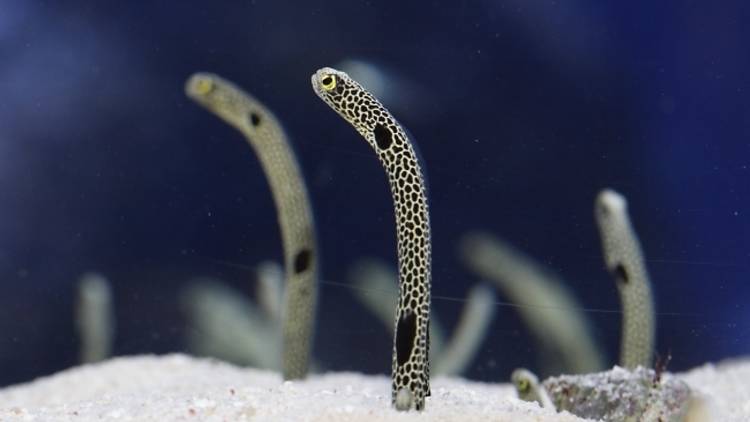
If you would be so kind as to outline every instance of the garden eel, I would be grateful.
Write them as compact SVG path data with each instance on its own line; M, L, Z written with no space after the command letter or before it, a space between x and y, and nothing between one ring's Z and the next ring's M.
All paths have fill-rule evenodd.
M524 368L518 368L512 372L511 379L520 400L536 402L543 408L555 409L555 408L549 395L544 387L539 381L536 375L530 371Z
M395 268L390 264L375 258L361 258L352 265L349 271L349 280L353 287L355 297L384 324L391 336L395 327L393 321L396 308L395 299L398 295L398 274ZM435 374L436 357L443 351L446 342L445 335L445 330L436 315L433 307L429 325L431 373Z
M572 373L585 373L603 370L605 366L602 352L594 340L586 317L581 306L563 280L543 265L501 239L486 232L471 232L463 235L459 243L460 254L467 267L480 277L492 281L513 303L525 305L517 307L518 312L536 339L543 372L549 374Z
M429 324L431 375L457 376L465 372L476 356L478 351L486 336L495 313L495 292L488 286L481 283L470 288L463 310L449 341L446 344L444 331L434 311L430 317ZM349 273L355 296L386 325L392 334L394 329L393 318L395 307L394 299L398 286L398 275L389 265L376 259L359 259L352 267Z
M424 410L425 397L430 395L429 377L429 334L431 258L430 230L426 186L423 174L415 150L404 129L376 98L345 73L329 68L322 68L312 75L312 85L316 94L359 132L375 151L387 174L394 204L397 236L397 247L399 266L399 295L395 321L394 346L392 364L392 404L399 410Z
M284 268L276 262L272 261L266 261L257 265L255 269L256 281L256 296L258 304L270 320L276 323L280 326L283 307L284 287Z
M654 307L650 284L638 239L632 227L627 211L627 204L624 196L606 188L597 195L595 209L595 215L601 238L606 267L615 279L622 305L623 312L620 365L627 368L633 368L639 366L651 367L655 332Z
M78 286L78 294L75 312L76 316L76 324L81 343L80 358L82 363L91 363L101 361L110 357L113 348L115 328L115 318L113 308L112 294L109 281L102 275L95 273L87 273L82 276Z
M313 338L318 286L317 275L317 257L314 223L310 203L298 163L278 120L265 106L230 82L216 75L207 73L198 73L191 76L186 84L186 95L241 132L255 152L268 180L277 211L283 245L286 282L282 335L282 369L284 380L304 378L308 369Z
M457 376L464 372L476 357L481 346L487 335L496 311L494 290L487 284L482 283L473 286L469 291L466 303L449 342L433 361L433 372L440 375Z
M279 321L268 318L266 313L247 298L239 291L226 285L219 280L204 278L190 280L187 288L181 293L181 304L189 319L188 344L189 350L198 354L218 358L232 363L277 371L281 366L280 348L281 344L281 333L279 329Z

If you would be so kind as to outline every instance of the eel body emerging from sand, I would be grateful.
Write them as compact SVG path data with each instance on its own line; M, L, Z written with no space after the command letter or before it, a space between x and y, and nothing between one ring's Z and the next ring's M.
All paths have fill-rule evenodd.
M186 95L241 132L255 152L269 182L280 225L284 255L286 279L283 319L282 368L284 379L295 379L304 378L308 370L313 339L318 286L316 241L313 216L307 192L298 163L281 125L272 112L257 100L230 82L214 74L198 73L190 77L186 85Z
M424 409L425 397L430 394L429 379L429 336L431 261L430 226L429 221L426 184L415 150L404 129L376 98L345 73L329 68L324 68L317 71L312 77L313 88L317 95L358 131L375 151L387 174L394 203L397 233L399 269L399 294L395 326L392 380L392 403L398 410Z
M645 266L640 244L630 221L627 211L627 203L624 197L613 190L605 189L596 197L595 214L600 233L606 266L615 279L621 300L623 311L620 365L627 368L634 368L638 366L651 368L654 345L655 327L654 306L649 278Z

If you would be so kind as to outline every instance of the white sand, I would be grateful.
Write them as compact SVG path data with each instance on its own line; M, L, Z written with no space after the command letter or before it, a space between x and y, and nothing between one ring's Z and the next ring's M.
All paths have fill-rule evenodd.
M114 359L100 364L77 367L28 383L0 390L0 421L267 421L404 421L408 420L441 421L577 421L584 420L568 414L557 414L517 399L510 385L477 383L460 379L437 378L432 384L432 397L428 399L426 412L399 413L390 408L390 380L384 376L367 376L351 373L338 373L315 376L300 382L282 382L278 374L260 370L240 368L222 362L179 355L141 356ZM715 421L750 420L750 361L713 366L708 365L680 376L703 396L703 411L711 412Z
M706 415L701 419L696 418L695 421L709 420L714 421L750 421L750 360L746 359L725 361L717 365L707 364L677 376L688 384L699 399L694 409L696 414Z

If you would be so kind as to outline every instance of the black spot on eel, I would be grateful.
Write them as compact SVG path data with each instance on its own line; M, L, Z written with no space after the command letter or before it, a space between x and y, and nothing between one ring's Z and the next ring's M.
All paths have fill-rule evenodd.
M627 368L634 368L640 366L651 368L655 333L655 325L654 306L649 278L645 267L644 260L639 241L628 216L626 199L614 190L605 189L597 195L595 207L595 215L600 234L604 254L605 264L615 280L620 296L623 314L620 365Z

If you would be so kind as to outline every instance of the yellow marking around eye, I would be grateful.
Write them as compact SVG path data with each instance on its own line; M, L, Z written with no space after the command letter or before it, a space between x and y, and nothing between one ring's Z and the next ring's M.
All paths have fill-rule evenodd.
M522 368L515 369L511 376L512 382L516 389L519 399L526 401L536 402L545 408L551 409L555 409L554 405L551 400L549 394L533 373L526 369Z
M330 91L334 89L336 86L336 76L331 74L325 74L321 79L321 85L326 91Z
M196 79L194 87L196 93L200 95L205 95L209 93L213 89L214 85L213 81L209 78L204 77Z

